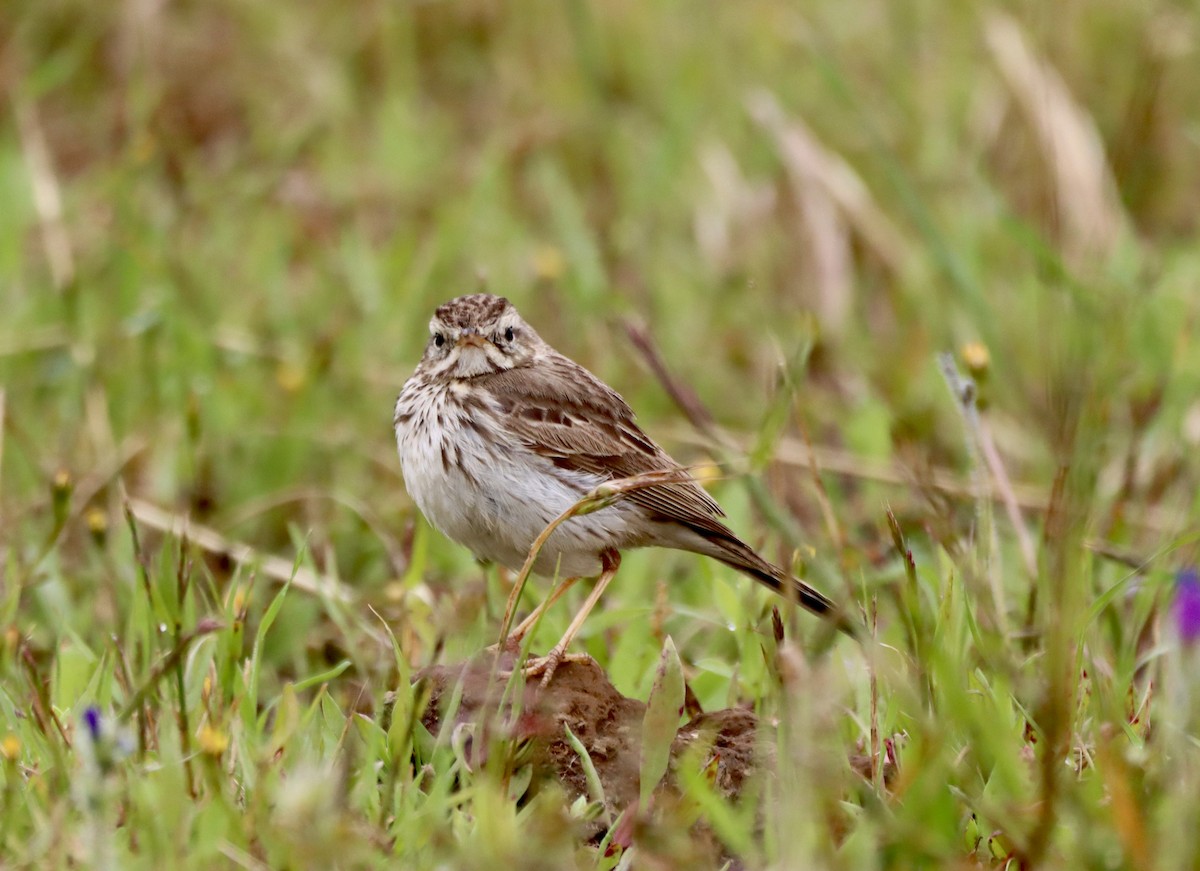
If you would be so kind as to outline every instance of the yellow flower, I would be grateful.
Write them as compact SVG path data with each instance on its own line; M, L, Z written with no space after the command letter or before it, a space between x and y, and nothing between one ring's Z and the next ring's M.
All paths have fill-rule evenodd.
M107 515L103 509L96 507L90 507L85 514L85 522L91 536L98 542L102 542L106 536L108 523Z
M0 742L0 755L7 761L15 761L19 756L21 748L21 743L19 739L15 734L9 733Z
M565 259L560 249L552 245L542 245L535 250L531 258L534 271L537 277L542 280L551 281L558 279L562 274L565 268Z
M52 504L56 523L60 525L64 523L66 519L73 487L73 480L69 471L65 469L60 469L54 474L51 486Z
M221 756L228 747L229 739L225 733L211 725L205 724L201 728L197 737L197 741L202 752L215 757Z
M720 480L723 476L721 469L711 461L702 461L691 466L691 471L694 478L704 485L710 484Z
M287 393L295 393L305 386L307 378L305 370L300 366L294 363L286 361L280 363L276 370L276 380L279 386Z
M231 604L232 612L234 616L240 615L246 607L247 593L245 586L239 586L233 592L232 600Z
M986 346L980 342L970 342L961 347L961 356L965 365L972 375L977 377L988 369L990 362L990 355Z

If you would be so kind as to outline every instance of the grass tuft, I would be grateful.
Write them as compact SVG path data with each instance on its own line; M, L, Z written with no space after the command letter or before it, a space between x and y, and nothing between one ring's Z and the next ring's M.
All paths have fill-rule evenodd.
M66 0L13 7L0 57L0 826L0 857L12 868L878 867L1175 868L1200 864L1191 826L1200 811L1200 655L1184 613L1197 546L1200 366L1196 198L1200 197L1195 9L1127 0L1071 5L786 2L512 5L486 3L108 4ZM632 552L574 646L598 659L620 692L649 701L639 807L610 814L587 734L564 738L592 786L579 799L532 779L526 744L481 724L430 734L423 667L460 662L493 642L505 617L507 581L428 529L405 494L387 417L418 356L432 307L479 286L510 296L544 337L620 390L649 432L708 483L740 535L867 618L868 640L832 639L811 619L724 568L681 553ZM678 714L734 706L758 714L761 770L734 795L717 781L719 751L703 742L670 757ZM578 584L545 614L525 645L546 650L587 592Z

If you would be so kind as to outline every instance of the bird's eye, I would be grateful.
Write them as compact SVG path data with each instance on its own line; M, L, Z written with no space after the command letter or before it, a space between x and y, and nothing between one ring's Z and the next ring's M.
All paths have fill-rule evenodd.
M439 348L443 346L445 342L445 336L441 333L436 333L433 337L433 341L435 346Z
M511 342L514 340L515 333L512 327L508 327L504 334L504 338L506 341Z

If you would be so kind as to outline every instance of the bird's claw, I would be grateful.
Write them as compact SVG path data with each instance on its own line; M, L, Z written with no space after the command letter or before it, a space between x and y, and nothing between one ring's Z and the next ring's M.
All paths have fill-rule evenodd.
M529 660L522 669L526 679L541 677L540 685L543 689L549 685L558 667L565 662L585 662L591 660L587 654L569 654L556 646L547 655Z

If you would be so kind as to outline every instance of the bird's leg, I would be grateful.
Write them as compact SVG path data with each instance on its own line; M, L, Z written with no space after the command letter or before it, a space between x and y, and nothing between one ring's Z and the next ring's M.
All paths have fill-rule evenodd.
M526 677L542 676L541 684L543 688L548 685L555 671L564 658L567 649L615 575L620 565L620 555L616 550L608 549L601 552L602 571L584 603L571 622L563 636L551 651L545 656L532 661L525 666Z
M502 645L506 648L514 644L519 644L548 608L554 604L579 578L575 577L569 577L560 580L551 592L549 596L536 606L534 610L515 627Z

